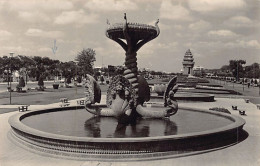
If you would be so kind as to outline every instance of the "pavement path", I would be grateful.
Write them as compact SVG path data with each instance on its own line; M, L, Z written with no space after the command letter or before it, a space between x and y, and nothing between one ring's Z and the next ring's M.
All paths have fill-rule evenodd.
M245 85L234 83L223 81L211 79L209 79L210 83L217 84L218 84L222 86L227 89L232 90L234 90L242 94L243 95L231 95L228 97L232 98L237 98L250 99L251 102L255 104L260 104L260 87L254 87L250 86L249 89L247 85ZM217 97L227 97L226 95L214 95Z

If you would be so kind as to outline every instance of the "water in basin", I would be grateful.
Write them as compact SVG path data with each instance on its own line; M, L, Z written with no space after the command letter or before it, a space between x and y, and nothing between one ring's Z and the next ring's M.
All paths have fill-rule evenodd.
M204 131L218 128L226 126L233 123L231 120L222 116L216 116L215 114L186 110L179 109L178 113L168 119L153 119L149 118L145 119L137 119L135 124L123 125L118 123L117 119L113 117L95 117L84 109L78 109L74 110L65 110L53 112L42 113L27 117L21 120L24 124L32 128L42 131L61 135L81 137L109 138L116 138L139 137L151 137L172 135L185 134L195 132L200 132ZM151 107L150 109L160 111L157 109L164 109L163 107L161 108L156 107L156 108Z

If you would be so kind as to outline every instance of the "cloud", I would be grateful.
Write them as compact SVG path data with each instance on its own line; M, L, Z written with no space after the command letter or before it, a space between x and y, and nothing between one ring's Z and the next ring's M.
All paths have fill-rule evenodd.
M73 3L68 0L39 0L35 1L27 0L18 0L20 1L14 0L6 0L6 6L10 8L11 10L20 11L33 11L38 10L36 11L43 10L50 11L50 10L54 11L61 10L69 10L73 8Z
M22 46L18 45L19 46L0 46L0 49L2 53L7 54L11 52L14 52L16 54L21 54L19 55L30 52L30 49L26 48Z
M55 19L54 23L63 25L66 24L76 24L80 25L85 24L89 24L98 22L98 15L94 14L87 14L81 9L82 10L74 11L67 11L63 12L58 16Z
M250 27L254 26L254 22L250 19L248 17L242 16L236 16L229 18L230 19L224 21L223 23L226 25L233 27Z
M6 41L10 40L11 37L15 35L14 34L8 31L4 30L0 30L0 41L6 42Z
M211 24L210 23L203 20L198 20L200 21L190 24L189 23L189 28L193 30L198 31L198 30L201 31L207 29L211 27Z
M160 21L158 25L160 30L168 30L172 28L170 25L164 24L164 23ZM148 25L153 25L154 27L155 21L152 22L149 22Z
M154 49L172 49L177 47L178 46L178 42L172 42L168 43L158 43L156 48Z
M34 12L21 11L19 12L18 13L18 17L24 20L24 21L31 22L47 22L51 20L47 15L38 11Z
M229 42L225 44L226 47L231 48L242 48L240 47L245 48L246 48L253 49L251 48L256 49L260 49L260 43L256 40L251 40L247 41L241 40L237 40L234 42Z
M160 9L160 18L168 19L170 20L187 21L191 20L193 18L191 18L189 10L188 10L179 4L180 5L174 5L170 2L172 1L166 0L168 1L162 1Z
M214 37L233 37L237 36L237 34L229 30L215 30L217 31L211 30L213 31L209 31L208 34L209 36Z
M123 0L125 1L117 0L91 0L86 3L85 2L85 7L90 10L95 11L106 11L104 12L113 11L121 11L130 10L134 10L138 9L138 7L135 3L130 0Z
M157 51L161 50L166 51L166 50L170 52L174 51L177 46L178 46L178 42L172 42L164 43L160 43L155 41L151 41L153 42L148 43L141 48L138 53L140 55L145 58L154 56L154 53Z
M42 47L37 50L40 52L47 52L51 53L52 51L52 49L47 47Z
M7 38L13 35L11 32L4 30L0 30L0 39L3 38Z
M260 43L256 40L251 40L249 41L245 44L249 47L251 47L255 48L260 49Z
M44 31L40 29L37 29L31 28L27 30L25 34L25 35L33 37L37 37L48 38L58 38L63 36L64 35L63 32L59 31Z
M242 8L247 4L242 0L188 0L188 2L190 9L195 11L204 13L205 12L217 11L221 10L238 9Z

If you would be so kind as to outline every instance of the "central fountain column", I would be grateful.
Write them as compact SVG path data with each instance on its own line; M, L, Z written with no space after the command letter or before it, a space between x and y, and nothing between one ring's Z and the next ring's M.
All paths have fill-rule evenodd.
M124 71L124 74L123 74L125 78L129 80L129 81L132 85L134 89L136 94L135 95L135 99L134 99L136 104L137 104L138 92L138 77L137 79L138 72L137 61L137 57L136 59L137 53L135 52L126 52L125 63L125 67L126 67Z
M146 90L144 90L144 94L139 94L139 89L149 89L148 83L143 79L138 80L137 55L137 51L145 44L158 36L160 32L158 25L159 20L156 21L155 26L137 23L127 23L126 13L124 16L125 22L123 23L116 23L111 25L107 20L109 26L106 31L106 36L112 40L118 43L125 51L125 67L123 75L118 75L112 78L109 85L107 92L107 98L106 102L108 109L104 109L90 105L99 101L89 99L93 98L95 89L92 85L90 79L88 80L89 84L86 84L86 110L96 115L105 116L114 116L124 123L136 120L138 116L145 117L162 118L171 116L175 114L178 110L178 106L177 102L174 98L174 95L179 87L176 84L177 77L170 80L167 86L164 97L164 104L165 110L161 111L153 111L144 105L144 101L148 101L150 99L144 98L148 96L145 94Z
M137 74L138 76L137 59L137 51L145 44L151 40L157 37L160 33L158 25L159 19L155 24L155 29L148 29L152 27L142 24L140 25L132 23L130 25L127 21L127 18L125 13L124 16L125 21L123 25L123 35L119 37L120 36L110 36L107 32L107 36L118 43L126 51L125 56L126 54L125 61L125 67L124 74L123 74L126 79L128 79L134 89L136 94L135 93L134 103L135 103L134 107L135 107L139 104L137 98L138 100L138 81ZM126 43L121 40L120 37L124 39L125 39ZM142 33L146 35L142 36ZM151 33L154 32L155 30L155 33ZM128 27L131 26L130 28ZM151 32L148 31L150 30Z

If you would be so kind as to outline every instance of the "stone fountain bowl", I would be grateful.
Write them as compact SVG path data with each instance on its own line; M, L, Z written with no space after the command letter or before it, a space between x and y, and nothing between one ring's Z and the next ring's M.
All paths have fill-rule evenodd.
M229 123L227 125L216 127L210 129L177 134L176 132L172 132L168 135L159 135L144 137L135 137L113 138L107 137L103 138L99 138L87 136L78 136L67 134L54 133L48 132L38 129L33 125L29 125L23 122L24 120L40 116L40 120L34 120L34 124L44 126L53 122L48 121L51 117L56 121L61 120L58 124L68 121L64 120L64 114L74 111L73 116L67 116L70 118L76 116L85 118L80 113L80 108L82 113L87 113L81 105L76 107L54 108L50 109L31 111L16 114L8 119L12 129L8 137L18 145L30 151L53 157L57 157L81 160L98 160L111 161L142 160L159 159L173 157L178 157L203 153L224 148L237 143L243 139L243 126L245 122L242 118L228 114L198 109L184 108L180 108L179 112L173 117L173 123L178 121L176 116L181 116L183 111L187 113L185 117L189 119L185 119L181 118L180 121L184 120L184 124L191 119L187 117L194 118L193 115L200 114L203 116L211 116L217 124L221 119ZM143 106L156 109L163 107L155 103L148 103ZM95 125L112 126L106 122L104 124L101 117L100 121L97 121L97 124L92 123L95 130ZM158 120L155 119L151 119L153 125L158 129ZM203 122L200 120L193 120L191 125ZM61 125L66 131L70 124ZM159 131L162 133L169 131L168 126L165 130ZM105 109L105 105L95 105L97 106ZM175 125L173 125L175 131L179 131L182 126L177 130ZM73 123L79 123L79 119L75 119ZM47 115L50 116L44 120L41 118ZM56 112L60 115L56 117L53 116ZM151 129L145 132L152 132ZM77 131L77 127L72 129ZM208 125L201 124L205 127ZM84 125L80 123L79 126ZM187 128L189 131L190 127ZM167 121L167 119L162 121Z
M148 38L155 38L157 35L157 31L155 26L148 25L144 24L134 23L128 23L128 33L137 40L142 40ZM125 37L123 33L123 28L124 24L122 23L117 23L109 26L106 31L107 35L108 36L113 39L118 38L125 39Z

